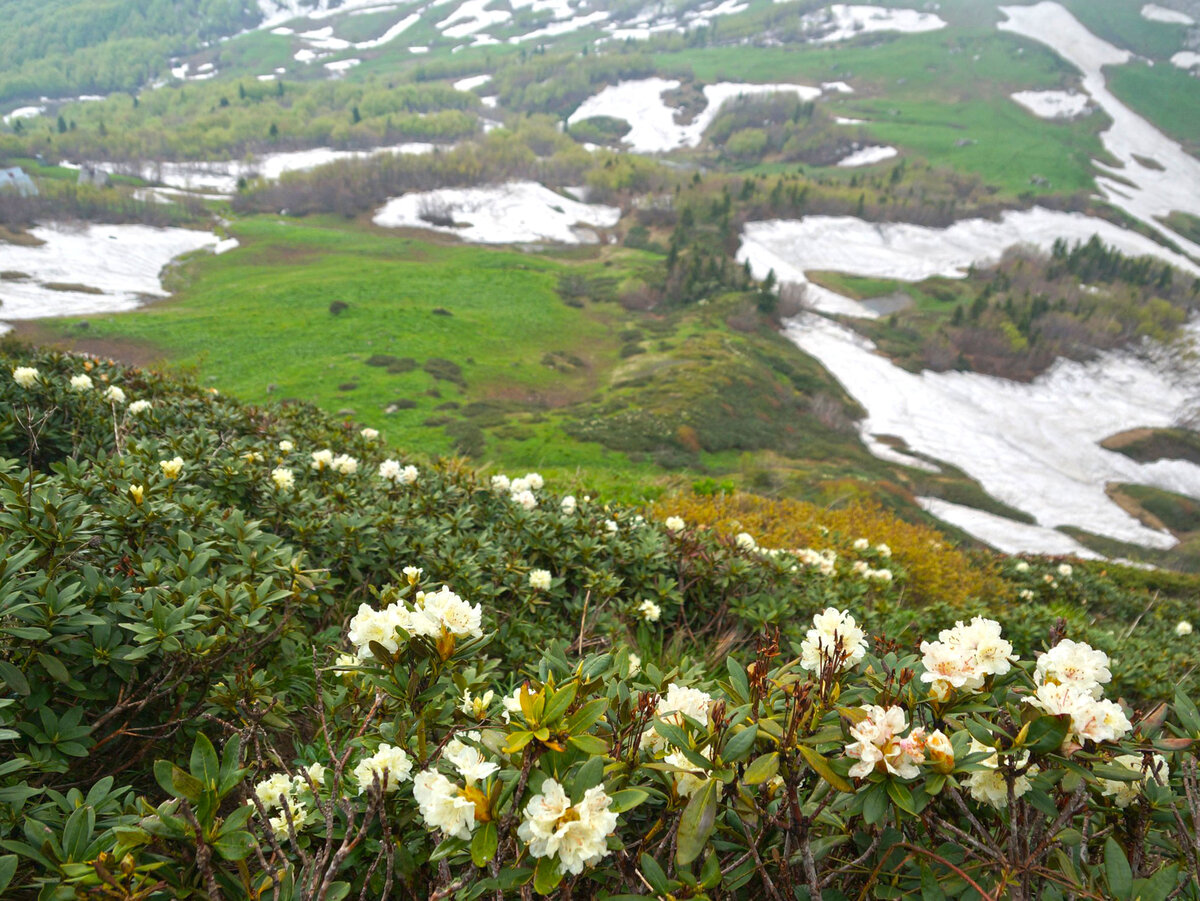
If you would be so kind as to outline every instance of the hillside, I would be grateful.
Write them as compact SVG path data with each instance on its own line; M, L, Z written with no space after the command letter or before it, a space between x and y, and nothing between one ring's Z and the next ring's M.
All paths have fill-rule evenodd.
M520 885L577 898L636 888L629 842L642 844L637 866L653 886L703 882L733 897L753 897L780 878L808 885L840 875L867 889L883 877L914 887L941 867L897 860L867 874L851 863L888 822L900 841L921 843L921 818L999 817L971 738L1028 748L1046 774L1010 815L1057 816L1056 802L1086 797L1091 829L1121 818L1130 798L1111 787L1141 776L1105 761L1135 748L1158 749L1172 760L1142 796L1153 811L1178 805L1192 740L1200 722L1184 693L1172 700L1182 729L1164 733L1156 702L1193 683L1194 636L1179 621L1195 612L1196 578L1079 561L1021 561L959 551L931 530L906 525L867 505L839 512L733 496L695 496L652 511L559 492L539 475L480 478L458 459L430 459L389 446L367 425L347 426L304 404L246 406L190 382L97 360L7 346L0 392L4 459L4 677L3 737L20 749L4 766L1 878L14 898L116 887L146 897L250 897L277 884L292 897L341 897L360 888L421 894L450 883L516 896ZM1086 752L1059 753L1072 718L1034 715L1020 735L994 699L1047 671L1033 656L1065 636L1103 650L1105 692L1124 701L1137 730L1086 734ZM931 741L925 768L863 776L842 751L848 706L876 698L946 731L945 748ZM999 618L1017 664L932 697L907 667L935 666L919 636L975 615ZM599 844L578 862L516 835L523 803L555 781L606 808ZM739 865L751 808L773 823L751 847L787 844L796 824L779 795L798 791L831 811L810 840L826 849L811 865ZM1166 891L1188 879L1176 851L1140 855L1107 839L1109 861L1128 853L1130 873ZM852 612L839 626L849 654L816 666L810 616L830 606ZM969 854L947 864L946 892L998 879L993 859ZM1113 864L1054 872L1074 888L1121 892ZM427 791L470 800L466 819L436 806ZM464 789L435 774L438 754L468 780ZM432 633L405 612L445 618ZM655 819L667 824L676 841L656 843ZM858 626L886 638L869 650ZM1034 857L1072 845L1057 837ZM303 886L323 872L330 889ZM522 700L498 703L524 683ZM1058 787L1065 775L1090 788ZM695 823L705 806L721 814Z

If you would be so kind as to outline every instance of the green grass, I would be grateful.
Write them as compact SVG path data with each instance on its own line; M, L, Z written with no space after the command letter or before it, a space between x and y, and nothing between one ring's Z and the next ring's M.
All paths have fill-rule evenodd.
M1075 71L1045 47L992 30L952 28L926 34L874 38L872 44L764 48L748 54L742 48L706 48L656 56L658 63L671 72L692 72L698 80L800 81L812 84L831 79L848 80L857 91L829 105L837 114L869 120L856 130L876 141L895 145L936 165L976 174L1009 195L1063 193L1093 190L1091 159L1105 155L1097 134L1108 121L1098 114L1068 123L1038 119L1010 99L1013 91L1060 87L1071 83ZM1048 186L1033 185L1034 176L1048 180Z
M125 316L89 317L89 339L124 338L151 345L178 363L195 366L217 386L252 401L291 396L334 410L352 408L359 420L377 425L395 443L434 443L433 451L449 450L449 440L432 435L421 424L439 404L542 392L560 394L587 389L586 377L565 377L541 364L542 354L569 340L599 353L614 344L603 318L566 306L554 292L559 265L514 252L427 243L361 228L349 228L315 220L289 221L262 218L238 222L231 230L245 246L220 257L200 257L189 265L189 285L174 299ZM420 367L429 358L445 358L459 363L467 388L435 379ZM419 368L399 375L364 363L373 353L416 358ZM413 399L419 406L386 417L383 409L398 399ZM339 316L329 311L335 300L349 305ZM62 333L71 334L70 319L55 324ZM337 387L353 383L358 387L344 392ZM453 315L433 314L440 307Z
M1117 46L1160 61L1169 59L1171 55L1181 49L1186 30L1185 26L1151 21L1142 17L1140 12L1145 0L1062 0L1063 4L1093 34Z
M1118 99L1151 122L1169 136L1183 143L1195 154L1200 148L1200 80L1172 65L1160 63L1152 67L1142 63L1132 63L1127 65L1105 68L1105 74L1109 88Z

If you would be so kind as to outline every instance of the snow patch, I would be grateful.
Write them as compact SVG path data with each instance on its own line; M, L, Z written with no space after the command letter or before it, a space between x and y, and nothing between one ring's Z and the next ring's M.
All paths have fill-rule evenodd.
M898 151L895 147L875 145L865 147L850 154L837 162L837 167L857 167L870 165L898 156Z
M1005 517L932 497L918 497L917 501L923 509L945 522L955 526L1003 553L1015 554L1028 553L1052 555L1071 555L1086 559L1096 559L1100 556L1062 532L1046 527L1024 523Z
M1181 12L1159 6L1155 4L1147 4L1142 7L1141 12L1142 17L1151 21L1189 26L1194 25L1195 21L1191 16Z
M1090 99L1088 95L1070 91L1024 91L1011 94L1013 100L1037 116L1046 119L1075 119L1090 112Z
M665 152L681 147L693 147L699 144L704 133L726 101L739 97L782 92L793 92L806 101L821 95L820 89L798 84L756 84L722 83L704 86L703 92L708 102L706 107L690 124L680 125L675 120L676 111L663 101L662 94L679 87L680 81L657 78L649 78L610 85L580 105L568 119L568 124L597 116L610 116L630 122L631 129L624 139L633 150L639 152Z
M28 106L16 108L2 118L3 124L8 124L13 121L25 118L31 118L40 115L46 111L46 106Z
M1200 66L1200 53L1189 51L1180 51L1172 56L1170 61L1174 65L1183 69L1191 69Z
M948 24L936 14L920 12L914 9L859 5L833 4L827 9L805 16L803 21L808 29L818 31L818 36L814 39L819 42L832 42L848 40L864 34L885 31L893 31L905 33L921 33L945 28ZM775 2L788 2L788 0L775 0Z
M175 228L158 229L140 225L76 225L53 224L34 227L30 233L45 243L39 246L19 246L0 242L0 270L20 271L30 276L29 280L0 282L0 314L6 321L57 316L97 314L135 309L145 298L166 296L158 275L172 258L201 248L218 246L218 239L211 233ZM46 287L51 284L78 285L102 292L62 291Z
M580 231L579 225L607 228L617 225L621 211L614 207L581 203L558 194L537 183L517 181L490 187L439 190L406 194L391 200L374 215L374 223L386 227L410 227L430 229L456 235L466 242L500 244L547 241L571 244L584 243L595 236ZM455 225L428 221L432 218L450 217Z
M436 27L448 38L459 38L471 35L488 27L508 21L513 15L507 10L487 9L493 0L466 0L447 18L437 23Z
M452 84L453 88L458 91L468 92L489 82L494 77L490 74L481 74L460 79Z

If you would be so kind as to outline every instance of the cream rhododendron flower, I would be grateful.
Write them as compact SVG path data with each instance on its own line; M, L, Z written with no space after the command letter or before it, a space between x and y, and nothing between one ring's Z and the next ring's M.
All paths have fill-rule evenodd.
M577 508L577 502L575 496L571 495L563 497L560 504L560 508L563 514L567 515L571 515L575 513Z
M517 491L512 491L511 498L514 503L526 510L533 510L538 506L538 502L533 492L527 489Z
M180 477L185 463L181 457L177 456L169 460L160 461L159 465L164 475L169 479L176 479Z
M542 569L535 569L530 571L529 576L529 584L532 589L542 591L549 590L552 583L552 576L549 571Z
M285 773L277 772L266 779L257 783L254 790L255 794L265 810L269 811L282 806L282 798L287 797L289 805L293 805L292 794L294 788L292 779Z
M855 551L866 551L870 546L869 540L865 538L859 538L854 541L852 546Z
M879 543L875 549L878 554L886 559L891 557L892 552L889 546L885 543Z
M481 720L487 717L488 710L494 697L494 692L490 689L480 696L473 696L470 689L465 689L460 704L461 711L468 716Z
M17 367L12 370L13 379L20 387L27 388L31 388L39 381L39 372L37 368L31 367Z
M93 386L92 378L85 374L80 374L71 378L69 383L72 390L77 391L83 391L90 390Z
M103 394L103 398L114 404L124 404L126 400L126 396L123 390L119 386L112 385L107 388Z
M294 445L292 441L286 439L279 441L278 448L281 452L288 453L294 450Z
M356 473L358 468L358 461L352 456L345 454L340 454L333 458L331 465L334 470L340 474L347 475L351 475Z
M413 611L411 632L436 639L444 633L458 637L478 637L482 635L481 623L482 611L480 605L471 606L445 585L439 591L431 593L417 592L417 608Z
M1008 804L1008 786L1004 772L1000 769L997 752L973 739L968 753L972 754L990 752L990 756L979 762L987 769L969 773L966 778L966 785L969 793L975 800L999 808L1006 808ZM1033 766L1025 773L1016 777L1013 782L1013 799L1021 798L1032 786L1029 777L1037 774L1037 767ZM1028 752L1016 761L1016 767L1023 767L1028 758Z
M361 437L369 441L375 441L379 436L379 431L373 428L368 427L362 429L360 432Z
M928 760L937 772L947 774L953 771L955 759L954 749L948 737L940 730L936 730L925 738L925 745L924 749Z
M744 551L752 551L757 548L757 544L753 536L746 532L741 532L736 537L735 541L738 548Z
M291 469L283 467L278 467L273 470L271 474L271 478L277 489L281 491L286 491L291 490L294 486L294 475Z
M412 760L404 749L383 743L374 754L361 760L353 770L353 776L359 787L359 794L365 794L372 786L377 778L384 793L394 792L401 782L409 780L412 767Z
M144 486L139 484L130 484L129 488L129 492L136 506L143 504L144 494Z
M638 613L641 618L648 622L656 622L660 619L661 613L661 609L659 605L648 599L644 599L638 606Z
M349 625L347 638L355 647L360 661L371 659L370 642L377 642L393 655L398 649L400 640L396 630L401 628L412 633L413 629L411 612L402 603L394 603L380 610L376 610L366 603L362 603Z
M129 404L128 408L128 412L133 415L139 415L147 410L151 409L152 405L150 401L144 400L138 400Z
M867 648L864 632L849 613L831 607L813 617L813 626L809 629L801 646L801 667L811 671L820 671L828 660L832 660L838 654L842 655L839 670L856 666L865 656Z
M886 708L876 705L862 705L866 717L850 729L850 735L857 740L845 747L845 754L859 761L849 769L849 776L856 778L865 777L878 768L907 780L919 775L918 764L925 761L924 748L925 738L923 729L915 728L909 736L901 738L900 734L907 726L906 714L902 708L895 706Z
M982 687L987 676L1007 674L1018 657L1013 653L1011 644L1002 637L1000 623L977 616L968 624L957 622L953 628L942 630L937 642L924 642L920 645L925 671L921 677L922 681L932 684L933 695L943 700L948 697L950 689L976 690Z
M1193 630L1192 624L1186 620L1182 620L1175 626L1175 634L1180 637L1183 637L1192 634Z
M1079 684L1065 683L1047 683L1039 686L1034 696L1027 698L1026 702L1050 715L1065 715L1070 717L1070 728L1064 740L1064 745L1074 739L1102 742L1118 740L1131 730L1132 726L1122 708L1115 702L1094 697L1089 690Z
M442 830L448 835L463 839L469 839L475 824L476 804L456 785L445 776L432 770L424 770L414 778L413 794L421 814L429 827Z
M508 476L501 474L491 476L490 483L492 489L498 492L508 492L511 488L511 482Z
M525 817L518 829L518 836L528 843L531 856L540 858L557 856L564 872L578 875L586 867L598 863L608 852L606 838L615 829L618 817L610 809L611 799L599 785L588 790L578 805L572 806L562 787L553 779L546 779L540 793L533 797L525 809Z
M276 816L269 818L268 825L278 841L288 838L292 834L298 833L303 829L307 815L307 810L304 804L298 800L294 802L289 800L287 808L280 811Z
M311 469L318 471L322 471L332 466L334 459L332 451L328 449L317 451L311 453Z
M1142 794L1144 783L1152 781L1165 785L1169 776L1169 769L1165 758L1158 754L1152 754L1148 762L1141 754L1118 755L1113 762L1137 773L1142 773L1142 780L1134 781L1100 779L1101 795L1113 798L1117 807L1126 808Z
M453 766L468 784L483 781L500 769L498 764L485 760L480 750L455 738L446 745L442 757ZM465 737L477 744L480 740L480 732L466 732Z
M683 753L678 751L668 755L663 759L663 763L677 768L680 772L673 773L676 793L680 798L688 798L698 790L707 780L707 774L690 761ZM709 746L700 751L700 755L711 761L712 748Z
M1102 651L1094 649L1085 643L1079 643L1064 638L1053 648L1039 656L1036 663L1034 678L1037 683L1069 684L1098 698L1103 694L1102 685L1112 680L1108 656Z
M682 727L684 723L683 714L695 720L702 726L708 726L708 714L713 699L710 695L700 690L671 683L668 687L666 695L659 698L656 708L656 715L665 722ZM650 727L641 735L641 745L657 752L666 746L665 739Z
M664 524L667 530L673 533L681 532L686 526L685 522L680 516L671 516L666 519Z

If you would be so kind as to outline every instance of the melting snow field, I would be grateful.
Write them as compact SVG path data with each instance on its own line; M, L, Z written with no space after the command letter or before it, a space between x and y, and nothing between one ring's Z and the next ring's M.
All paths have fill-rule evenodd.
M11 320L124 311L137 307L144 298L165 296L159 277L160 271L173 257L205 247L228 250L237 244L231 239L221 242L211 233L175 228L158 229L139 225L89 225L78 227L57 224L35 227L30 234L45 242L42 246L29 247L0 243L0 271L25 275L21 279L0 278L0 319ZM88 291L58 290L47 285L86 287Z
M387 227L409 227L429 229L456 235L466 242L498 244L550 241L569 244L589 243L597 240L595 232L578 226L608 228L617 225L621 211L614 207L581 203L556 193L539 184L531 182L511 182L499 186L459 189L442 189L426 192L405 194L388 202L374 217L374 223ZM422 217L448 217L457 225L434 224Z
M1085 364L1062 360L1029 385L974 373L909 373L873 351L875 346L848 328L813 313L788 321L785 334L800 348L816 357L869 412L862 428L871 436L899 436L911 450L954 464L975 479L993 497L1034 517L1041 529L961 507L928 502L932 511L993 545L1009 551L1078 552L1078 545L1061 535L1051 539L1044 530L1066 524L1123 541L1159 548L1174 546L1174 537L1143 526L1107 497L1104 486L1111 482L1139 483L1200 497L1200 467L1188 462L1162 460L1147 465L1099 447L1101 439L1135 426L1168 427L1188 401L1191 393L1173 379L1171 364L1144 360L1127 353L1112 353Z
M822 94L819 88L796 84L756 84L722 83L704 86L703 91L708 102L706 108L688 125L680 125L675 120L676 109L665 105L662 95L681 86L679 81L658 78L622 82L615 86L609 86L580 105L568 119L568 124L597 116L608 116L623 119L632 126L624 140L636 152L665 152L682 147L693 147L699 144L704 132L714 119L725 102L738 97L783 92L795 93L803 100L810 100Z
M1142 7L1141 12L1142 17L1148 20L1171 24L1179 24L1189 26L1195 24L1195 20L1190 16L1184 13L1162 7L1155 4L1147 4Z
M103 171L136 175L148 181L160 182L172 188L220 194L231 194L236 191L239 178L261 177L268 179L278 179L283 173L309 170L333 161L371 156L384 153L403 154L421 154L433 152L438 145L428 143L411 143L363 151L345 151L323 148L275 153L247 160L144 163L130 166L104 162L91 163L95 167Z
M898 151L895 147L887 146L866 146L837 161L837 167L857 167L870 165L898 156Z
M1011 94L1012 99L1038 117L1049 119L1073 119L1090 112L1090 101L1088 95L1070 91L1024 91Z
M1106 149L1122 163L1119 167L1097 166L1111 173L1115 178L1096 178L1105 198L1154 229L1160 231L1193 256L1200 258L1200 247L1157 221L1174 210L1200 216L1200 162L1115 98L1107 89L1102 67L1126 63L1131 55L1094 36L1057 2L1041 2L1031 6L1002 6L1000 11L1009 18L997 27L1045 44L1083 73L1083 88L1113 121L1111 127L1100 135ZM1137 156L1154 160L1161 168L1151 168L1138 163Z
M798 220L770 220L745 224L738 261L749 259L757 277L763 277L772 266L781 281L802 283L804 270L815 269L843 272L856 275L918 281L932 276L963 277L968 266L996 262L1007 248L1026 243L1047 251L1057 238L1085 242L1095 233L1107 244L1131 255L1154 255L1198 276L1200 267L1142 235L1083 214L1054 211L1036 207L1026 211L1006 211L999 221L979 219L962 220L945 229L901 223L875 223L853 217L813 216ZM763 261L778 260L764 269Z
M820 42L830 42L847 40L870 32L893 31L908 33L917 33L936 30L946 27L947 23L935 14L920 12L914 9L893 8L865 5L832 4L827 10L811 14L804 19L811 27L821 29L822 33L815 39ZM788 2L788 0L775 0L775 2Z
M1176 66L1183 69L1189 69L1200 66L1200 53L1189 51L1181 51L1171 56L1171 63Z

